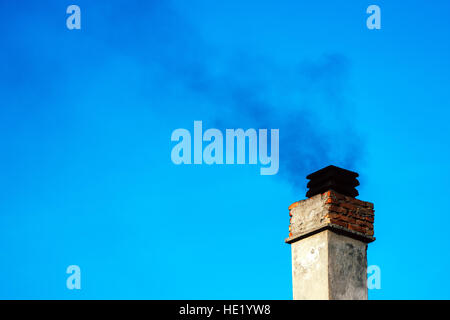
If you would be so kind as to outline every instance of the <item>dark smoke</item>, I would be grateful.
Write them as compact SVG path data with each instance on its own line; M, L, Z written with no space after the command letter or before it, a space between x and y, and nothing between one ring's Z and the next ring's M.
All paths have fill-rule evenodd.
M282 65L273 60L252 55L243 48L238 52L230 52L226 49L218 50L204 41L188 21L175 11L162 2L134 1L127 1L120 10L115 6L102 11L106 21L119 21L124 14L133 15L135 24L120 25L104 41L116 51L124 54L138 50L141 54L132 56L142 64L156 63L163 70L168 83L181 83L184 88L212 107L213 123L207 123L207 127L226 128L280 128L280 169L278 175L296 187L304 184L305 175L329 164L339 165L349 169L354 169L362 153L361 143L352 124L352 109L346 98L348 87L347 81L351 71L351 64L346 57L338 54L322 54L309 61L298 61L286 65ZM96 37L105 39L105 34L97 34Z
M191 73L180 74L191 90L208 99L216 106L216 122L210 126L220 128L280 128L280 167L279 176L285 179L295 187L304 186L304 180L306 175L322 167L333 164L353 169L361 155L361 145L351 123L351 111L344 96L345 82L350 71L349 63L345 57L338 55L325 55L316 62L301 62L290 71L283 72L267 63L263 64L255 63L246 67L253 71L242 81L240 76L231 72L218 77L208 74L206 67ZM260 72L267 72L273 76L268 80L261 81ZM305 97L318 96L321 101L305 103ZM288 79L291 85L286 88L278 83L280 79ZM268 92L273 92L272 97L265 97ZM233 67L223 69L233 70Z

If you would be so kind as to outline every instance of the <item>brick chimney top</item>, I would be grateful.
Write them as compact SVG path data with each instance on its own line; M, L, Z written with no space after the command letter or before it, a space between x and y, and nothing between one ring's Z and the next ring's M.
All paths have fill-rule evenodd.
M291 244L292 264L293 299L356 299L366 300L368 295L367 288L367 251L368 243L374 241L374 204L354 198L359 194L355 187L359 185L357 173L334 166L329 166L307 176L309 180L308 186L307 199L295 202L289 206L290 223L289 228L289 236L284 242Z
M330 190L333 190L345 196L354 197L358 196L359 194L355 187L359 185L359 181L356 179L359 175L358 173L330 165L315 172L308 175L306 178L310 180L307 185L309 189L306 194L306 197L310 198L318 194L320 194Z

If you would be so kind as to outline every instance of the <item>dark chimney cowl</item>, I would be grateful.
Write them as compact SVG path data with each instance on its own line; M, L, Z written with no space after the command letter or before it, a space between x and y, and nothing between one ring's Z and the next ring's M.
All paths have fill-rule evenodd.
M330 190L333 190L343 195L354 197L358 196L359 194L355 187L359 185L359 181L355 178L359 177L358 173L331 165L310 174L306 178L310 180L307 185L309 189L306 194L306 197L310 198L315 195L323 193Z

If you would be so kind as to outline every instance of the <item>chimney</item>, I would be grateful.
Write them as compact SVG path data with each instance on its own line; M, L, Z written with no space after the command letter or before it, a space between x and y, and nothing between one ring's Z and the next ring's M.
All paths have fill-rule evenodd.
M372 203L355 199L359 192L354 188L359 185L357 173L333 166L329 166L307 176L309 189L306 194L307 199L293 203L289 208L290 221L289 236L285 242L291 244L292 260L293 294L294 300L309 300L313 299L328 300L338 300L345 299L366 300L368 296L367 285L367 244L375 240L373 228L374 218L374 207Z

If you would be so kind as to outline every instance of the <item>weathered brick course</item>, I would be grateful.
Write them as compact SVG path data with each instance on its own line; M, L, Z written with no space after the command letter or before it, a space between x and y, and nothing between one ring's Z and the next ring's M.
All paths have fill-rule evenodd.
M316 195L308 199L296 202L289 206L290 223L289 230L289 237L292 238L308 233L322 227L336 225L359 235L371 237L375 234L373 226L374 220L374 207L372 203L359 200L330 190L324 193Z

